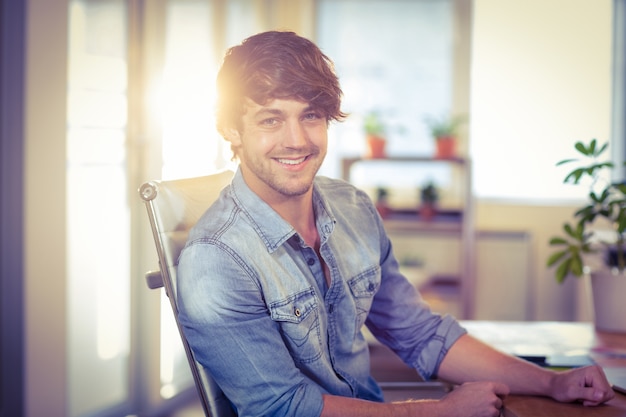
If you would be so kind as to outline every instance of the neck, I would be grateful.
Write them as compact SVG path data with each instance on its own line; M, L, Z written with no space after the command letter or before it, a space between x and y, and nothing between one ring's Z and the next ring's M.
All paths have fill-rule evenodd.
M293 226L298 233L304 240L306 244L314 248L319 247L319 235L316 227L312 199L312 193L310 192L298 197L292 197L284 199L283 201L270 204L275 211L286 221Z
M298 195L286 195L276 190L253 175L248 175L248 171L246 167L242 165L241 170L244 180L250 189L255 193L282 217L286 221L293 227L309 246L313 247L317 247L319 239L315 223L315 218L313 206L313 184L302 194Z

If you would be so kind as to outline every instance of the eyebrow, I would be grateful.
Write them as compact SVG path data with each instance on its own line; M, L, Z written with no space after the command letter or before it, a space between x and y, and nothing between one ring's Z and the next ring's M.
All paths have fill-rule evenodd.
M271 108L261 108L261 109L256 112L255 112L254 116L256 117L268 115L282 115L283 111L279 109Z
M262 117L266 115L280 116L284 114L283 110L275 108L269 107L263 107L254 113L254 117ZM307 105L307 106L303 108L299 113L302 114L313 111L318 111L315 107L311 105Z

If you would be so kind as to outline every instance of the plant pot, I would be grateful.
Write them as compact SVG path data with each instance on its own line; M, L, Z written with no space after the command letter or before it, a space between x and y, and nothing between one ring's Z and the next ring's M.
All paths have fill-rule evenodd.
M440 159L450 159L456 157L456 138L452 136L446 136L442 137L436 138L436 147L435 158Z
M372 135L368 135L367 139L368 151L366 157L374 159L380 159L386 157L386 153L385 149L386 145L386 139L379 136Z
M386 203L382 202L376 202L375 206L380 215L383 219L387 218L391 212L391 210L387 205Z
M421 219L428 222L433 220L437 213L437 210L435 205L431 203L422 203L422 204L419 209L419 214Z
M609 332L626 333L626 273L617 273L613 274L610 269L606 269L591 272L591 284L595 327L599 330Z

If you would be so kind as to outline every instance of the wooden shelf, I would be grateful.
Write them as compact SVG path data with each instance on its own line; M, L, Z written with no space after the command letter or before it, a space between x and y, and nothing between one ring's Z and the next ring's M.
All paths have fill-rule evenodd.
M418 210L407 210L409 209L395 210L391 209L389 213L385 215L383 219L387 232L429 232L427 231L461 233L463 224L463 212L460 210L439 210L432 219L426 220L420 217Z
M453 280L442 280L437 277L437 271L432 271L436 275L430 278L428 283L420 287L422 294L434 311L450 313L459 318L471 318L473 314L475 285L474 278L474 234L471 174L471 160L463 158L440 159L429 156L397 156L377 159L357 157L345 158L341 161L342 179L350 181L352 167L356 164L374 165L395 164L400 169L406 164L426 165L438 169L438 164L446 164L456 170L455 184L462 194L462 201L459 209L456 202L439 208L437 214L431 219L421 218L417 209L399 209L392 206L390 212L384 211L384 226L392 241L395 234L409 240L425 236L429 239L438 239L443 236L460 241L460 264L457 277Z

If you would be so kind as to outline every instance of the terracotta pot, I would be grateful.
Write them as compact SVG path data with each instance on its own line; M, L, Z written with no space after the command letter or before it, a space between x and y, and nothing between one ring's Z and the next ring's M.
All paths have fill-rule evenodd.
M626 273L614 273L609 269L595 271L591 273L591 284L595 327L599 330L610 332L626 333Z
M426 221L431 221L435 216L437 211L435 205L430 203L425 203L421 205L419 209L419 213L421 220Z
M375 204L376 208L380 215L383 219L387 218L391 212L391 210L385 203L379 202Z
M452 136L447 136L443 137L436 138L436 149L435 158L442 159L448 159L456 157L456 138Z
M369 158L375 159L386 158L386 153L385 149L386 145L386 140L379 136L372 135L368 135L367 139L368 151L366 156Z

